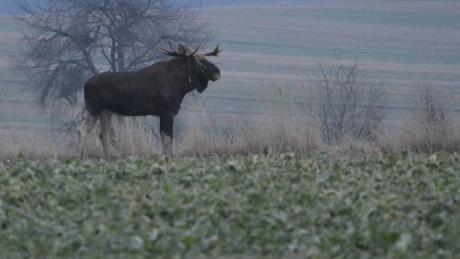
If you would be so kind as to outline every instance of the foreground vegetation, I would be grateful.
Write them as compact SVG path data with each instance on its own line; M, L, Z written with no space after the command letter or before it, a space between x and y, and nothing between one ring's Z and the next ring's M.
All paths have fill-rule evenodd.
M175 255L190 257L237 255L247 257L258 256L277 257L282 256L327 258L340 256L355 258L394 257L399 258L456 257L460 255L460 245L457 239L460 228L460 155L405 155L396 157L336 158L329 156L298 157L290 154L269 158L260 156L198 159L190 158L168 161L159 158L145 161L131 160L117 162L91 161L35 162L25 161L5 162L0 165L0 258L83 257L87 258L163 256L168 257Z

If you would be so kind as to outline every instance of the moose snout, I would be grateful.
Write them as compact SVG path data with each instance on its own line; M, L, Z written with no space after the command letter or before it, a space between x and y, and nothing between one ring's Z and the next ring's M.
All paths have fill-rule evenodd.
M211 75L211 79L212 81L216 81L220 79L221 77L221 75L220 70L218 70L214 71Z

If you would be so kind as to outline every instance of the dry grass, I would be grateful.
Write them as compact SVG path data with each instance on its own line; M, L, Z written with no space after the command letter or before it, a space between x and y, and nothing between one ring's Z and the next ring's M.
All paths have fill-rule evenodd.
M291 152L307 154L318 152L325 152L336 155L351 155L410 152L429 153L441 151L452 152L460 152L460 127L454 123L438 125L424 124L414 119L408 120L403 123L399 130L383 133L372 142L358 140L349 136L345 137L339 142L333 145L328 145L323 142L318 126L311 121L292 118L285 118L265 116L263 118L210 116L211 124L203 124L200 119L201 115L196 114L192 116L187 116L187 120L181 122L187 130L179 134L174 149L177 156L194 156L199 157L216 155L251 154L261 154L270 155ZM12 160L18 157L31 160L60 159L72 157L78 157L76 138L38 131L24 131L0 130L0 160ZM161 153L158 134L152 134L151 126L139 119L135 121L128 121L125 127L118 128L116 135L115 158L133 157L148 158ZM87 158L96 159L103 158L103 151L95 130L86 148ZM214 120L220 124L213 124Z
M207 131L198 125L194 125L198 120L190 117L187 128L192 129L184 137L185 141L177 145L180 154L185 155L201 156L218 155L243 154L277 154L289 152L295 152L310 153L319 150L322 145L321 135L318 128L304 119L300 120L293 118L288 118L273 116L251 116L243 118L234 116L228 116L227 118L220 116L209 116L211 123ZM215 121L220 121L220 127L213 123Z
M321 152L338 155L373 154L411 152L431 153L440 151L453 152L460 152L460 125L446 111L437 98L433 87L421 88L419 99L422 109L414 113L390 132L377 129L375 138L358 139L354 134L345 135L333 144L326 144L320 125L314 116L300 116L289 113L296 107L280 107L277 99L289 100L292 89L284 90L282 85L278 85L268 100L273 100L272 115L262 115L220 114L208 113L204 103L200 104L202 111L182 111L176 119L174 151L177 156L192 156L199 157L208 156L260 154L270 155L291 152L307 154ZM79 156L77 136L33 131L0 130L0 160L14 159L20 157L27 159L58 159ZM157 118L115 119L113 120L114 136L114 158L124 158L129 157L148 158L161 153L158 126L159 122ZM97 159L104 157L101 144L98 138L99 132L98 127L91 135L86 148L87 158Z
M392 153L397 153L407 151L422 153L430 153L442 151L449 152L460 152L460 127L454 116L445 108L443 102L441 101L438 89L429 83L419 84L418 82L413 100L414 106L421 108L413 112L410 118L406 119L402 124L398 132L381 136L379 145L383 152Z
M155 154L160 153L158 135L152 129L154 122L149 118L130 118L114 117L112 120L111 143L112 147L111 149L113 158L124 158L129 157L148 158ZM99 122L97 126L90 135L85 148L85 157L92 158L103 158L104 156L102 145L99 138L100 130ZM79 156L78 143L79 140L76 133L68 137L71 142L71 147L68 151L71 156Z
M446 122L436 124L428 123L415 119L408 119L402 123L400 129L396 132L384 134L378 137L377 144L380 150L384 153L399 153L409 151L409 152L424 153L432 153L441 151L450 152L460 152L460 126L452 121L444 121Z
M57 159L62 155L62 151L66 148L61 145L58 137L53 137L49 134L43 131L1 129L0 132L0 160L13 160L19 158L23 158L35 160L52 159Z
M159 135L152 130L153 126L159 127L153 121L149 118L121 119L123 118L118 117L118 122L116 118L113 123L115 131L115 136L113 145L118 157L127 157L132 156L145 158L160 152L159 145ZM102 154L102 147L100 151Z

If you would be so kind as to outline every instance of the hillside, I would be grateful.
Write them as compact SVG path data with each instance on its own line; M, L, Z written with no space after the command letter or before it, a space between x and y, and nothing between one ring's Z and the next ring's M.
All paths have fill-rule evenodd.
M262 4L281 3L279 2L286 3L293 3L299 1L291 0L234 0L176 0L173 2L180 4L184 4L196 7L220 6L230 5L251 4ZM15 9L16 3L15 5L15 0L2 0L0 3L0 14L8 14Z
M202 7L211 6L219 6L244 5L258 4L263 5L277 3L292 3L299 2L301 1L289 0L181 0L178 2L182 1L186 3L190 3L196 6L204 6Z
M7 14L14 9L15 5L15 4L14 0L2 0L0 4L0 14Z
M205 12L215 33L217 39L226 50L219 62L224 68L224 80L209 92L210 96L229 96L261 99L271 94L276 86L283 85L298 87L301 81L314 78L319 64L349 64L358 63L364 76L368 79L383 83L392 92L388 105L391 109L389 118L400 118L413 108L413 103L408 102L408 97L413 95L414 86L419 82L427 82L438 87L446 105L454 105L458 109L458 86L460 82L460 35L457 31L460 27L460 3L448 1L424 1L423 6L411 1L357 1L344 3L340 1L313 1L305 4L240 7L211 8ZM227 103L226 110L233 110L240 106L252 111L267 111L268 107L257 109L253 101L241 102L232 100ZM216 100L215 105L222 104L222 100Z
M203 14L215 39L209 46L219 43L224 50L223 56L214 60L223 70L223 79L212 85L206 93L207 99L206 103L209 111L237 114L245 113L256 114L271 113L280 108L265 100L272 100L276 87L282 85L294 90L290 96L284 96L285 101L304 102L294 92L304 80L314 78L319 64L350 63L358 62L364 77L382 83L392 92L388 104L390 120L402 118L416 106L407 100L412 95L416 82L426 82L437 87L444 103L455 111L460 110L458 86L460 81L460 3L455 1L355 1L351 2L318 0L295 4L280 4L245 6L216 6L203 9ZM8 106L0 111L0 123L36 124L45 118L34 112L34 106L20 104L16 100L30 100L31 95L20 91L23 81L8 70L9 55L17 48L20 28L11 18L3 17L0 21L0 78L3 103L7 98ZM290 109L291 105L287 104L281 109Z

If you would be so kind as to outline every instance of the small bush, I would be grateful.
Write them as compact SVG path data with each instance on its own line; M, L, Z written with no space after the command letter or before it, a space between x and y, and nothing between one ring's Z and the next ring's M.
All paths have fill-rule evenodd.
M314 115L321 126L321 131L324 141L329 144L335 144L345 137L353 137L359 140L372 140L381 128L382 121L385 117L384 107L386 100L386 92L382 84L366 80L365 78L360 75L357 63L350 66L342 65L319 66L320 71L319 78L315 81L317 92L315 97L318 101L318 109L314 110Z

